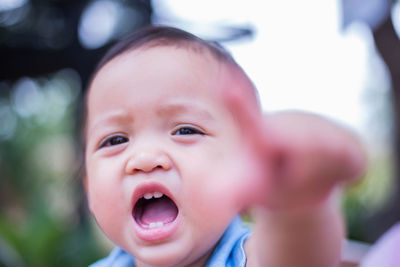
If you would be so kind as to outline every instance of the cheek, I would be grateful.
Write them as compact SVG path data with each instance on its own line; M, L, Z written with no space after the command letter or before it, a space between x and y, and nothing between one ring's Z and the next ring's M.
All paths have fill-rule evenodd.
M119 174L119 166L113 161L98 160L94 159L94 160L88 162L87 169L88 193L90 200L94 204L100 203L105 205L105 202L113 202L115 190L120 190L122 180Z
M98 168L94 165L90 165L94 168L88 168L87 173L87 177L88 181L87 190L89 205L91 211L96 219L96 220L103 230L107 233L109 228L124 216L124 210L123 203L125 203L124 198L124 192L122 192L122 184L119 184L120 178L112 175L112 165L108 163L108 168ZM104 166L105 164L100 164Z
M182 168L183 183L185 188L184 193L188 204L195 209L198 214L209 214L205 220L209 220L209 216L213 217L230 218L234 214L238 213L240 209L237 202L238 191L240 188L234 180L235 178L231 172L232 168L237 166L237 162L232 162L233 160L231 148L223 146L220 144L216 143L202 150L202 153L193 153L191 157L186 156L186 163Z
M122 195L119 189L115 184L105 180L99 180L94 179L89 182L88 191L88 195L89 203L92 213L95 215L96 219L102 219L112 215L112 214L117 212L119 208L120 204L122 200Z
M120 188L114 183L106 182L103 180L99 181L94 181L92 186L89 185L88 196L90 209L99 226L108 237L115 242L121 240L121 234L125 224L130 218L127 216L131 213L127 213L123 204L124 203L123 193Z
M247 171L251 162L238 135L232 129L232 133L227 133L219 138L212 141L196 153L191 154L191 157L186 157L186 163L184 167L188 175L184 175L184 183L188 184L186 192L188 192L187 197L193 206L197 206L203 212L209 214L213 212L212 216L228 217L241 211L247 204L251 195L253 194L255 185L251 182L253 174Z

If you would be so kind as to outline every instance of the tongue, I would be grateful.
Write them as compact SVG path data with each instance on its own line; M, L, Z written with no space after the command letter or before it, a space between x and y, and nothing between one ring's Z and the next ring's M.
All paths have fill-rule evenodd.
M168 198L163 197L158 199L153 199L149 201L144 205L142 214L141 218L141 222L145 224L149 224L153 222L160 222L167 223L171 222L176 218L178 210L175 204Z

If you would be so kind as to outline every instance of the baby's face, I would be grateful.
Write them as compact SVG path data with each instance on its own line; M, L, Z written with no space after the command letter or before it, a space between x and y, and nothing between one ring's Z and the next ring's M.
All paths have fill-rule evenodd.
M234 159L240 148L239 131L229 109L221 97L221 90L230 90L239 85L226 66L218 62L206 52L194 52L184 48L154 47L125 53L105 65L96 76L90 89L88 104L86 161L87 187L90 208L102 230L118 245L135 256L138 266L152 265L167 266L184 266L190 263L203 264L234 216L239 210L235 190L229 189L229 177L223 177L227 168L232 168Z

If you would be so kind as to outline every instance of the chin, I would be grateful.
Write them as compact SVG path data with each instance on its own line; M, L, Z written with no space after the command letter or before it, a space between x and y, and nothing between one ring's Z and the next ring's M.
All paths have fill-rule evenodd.
M164 243L142 246L130 252L135 256L135 260L137 264L150 267L181 267L190 265L194 263L199 262L203 266L214 249L213 240L200 240L200 245L195 243L192 237L187 236L180 239ZM211 244L210 247L204 245L207 244Z
M170 244L171 245L166 245L149 247L143 248L137 251L135 259L136 264L140 263L145 266L160 267L182 267L188 265L194 261L192 253L183 249L179 246L175 244L174 245Z

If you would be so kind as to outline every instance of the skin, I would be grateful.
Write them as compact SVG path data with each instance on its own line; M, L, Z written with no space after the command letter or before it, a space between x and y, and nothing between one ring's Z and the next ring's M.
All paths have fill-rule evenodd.
M90 208L99 225L109 238L135 257L137 266L204 266L216 244L235 215L245 208L252 207L256 218L255 232L245 246L249 266L335 266L338 262L342 232L339 212L330 199L334 188L341 183L358 177L364 169L365 159L359 142L346 130L322 118L308 114L292 113L269 115L262 114L249 82L241 71L218 61L205 51L196 52L183 48L159 46L148 48L142 48L122 54L105 65L97 74L91 86L87 106L86 187ZM165 237L149 241L140 237L134 229L132 213L134 191L148 182L166 187L179 209L177 229ZM300 252L287 256L287 250ZM314 256L317 248L321 251L319 257ZM304 242L293 243L298 238Z
M158 47L140 51L136 51L125 54L108 63L97 75L92 84L88 101L87 146L86 160L87 164L87 189L91 209L103 231L116 243L135 256L138 266L203 266L210 253L227 226L240 208L237 203L236 193L231 190L225 190L229 185L228 177L222 175L224 169L236 160L233 155L239 154L240 144L236 123L220 97L215 97L215 93L225 87L236 86L226 78L228 72L209 55L205 56L184 50L165 47ZM165 240L150 242L141 240L132 229L132 195L136 187L149 181L159 183L166 187L172 194L179 208L180 222L178 230ZM99 149L101 142L116 134L130 139L126 142L115 146L107 146ZM185 127L197 130L202 134L177 135L173 132Z

